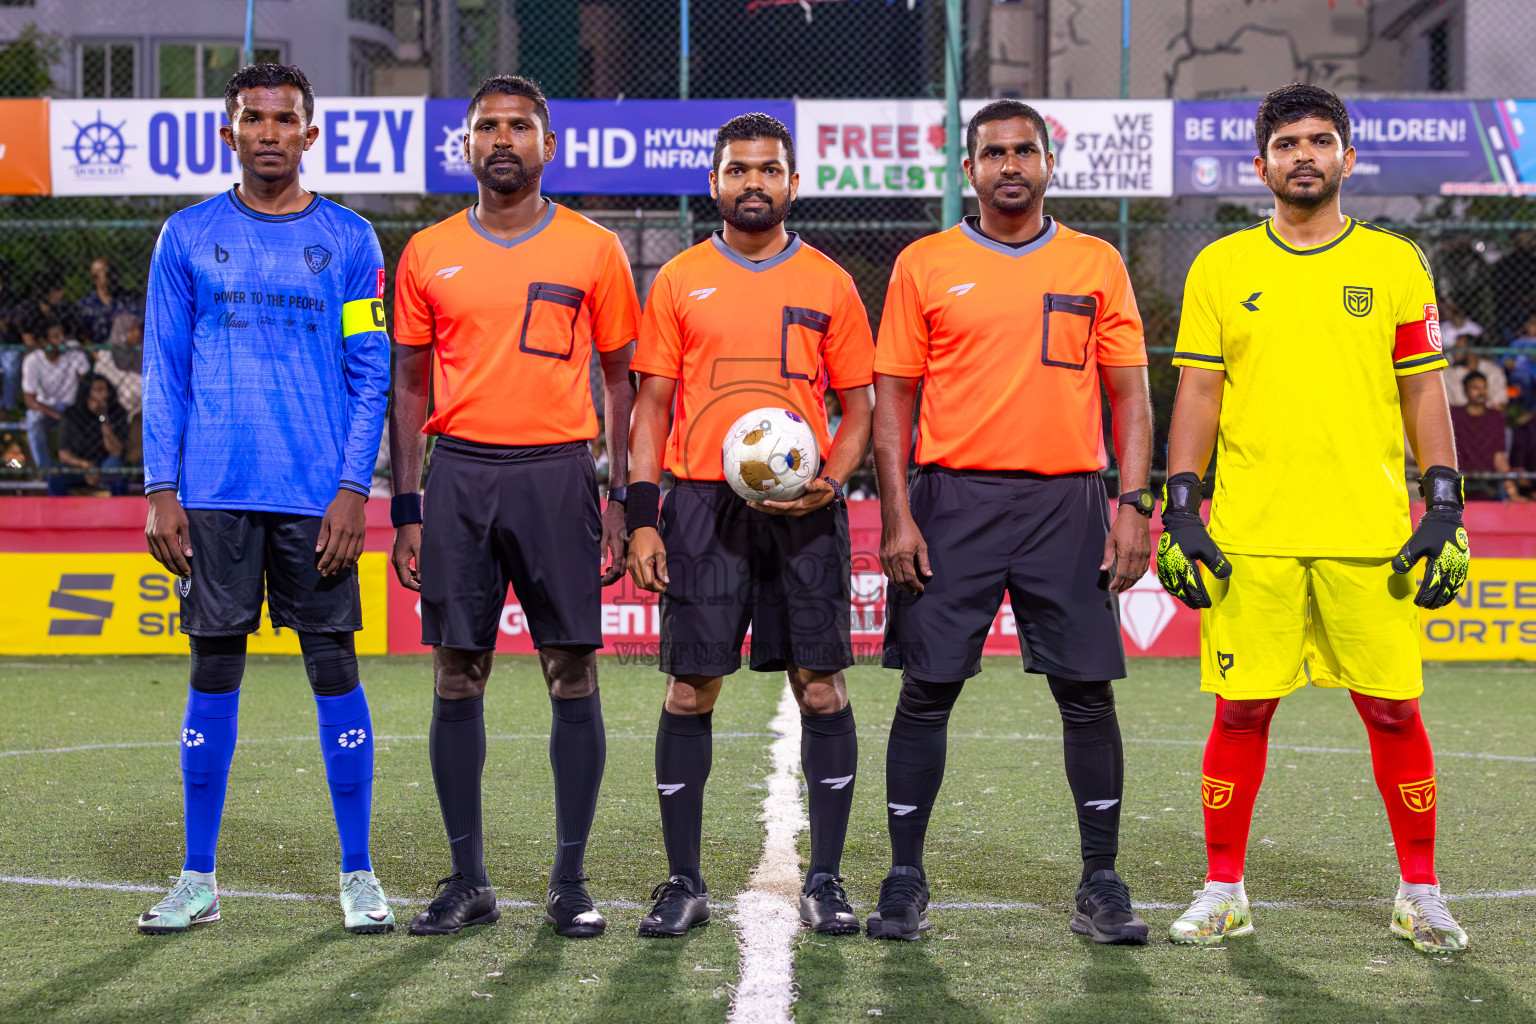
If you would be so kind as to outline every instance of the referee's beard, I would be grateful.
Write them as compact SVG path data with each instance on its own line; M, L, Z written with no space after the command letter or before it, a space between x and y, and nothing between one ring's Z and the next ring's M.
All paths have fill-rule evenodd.
M728 199L723 193L715 198L717 210L724 221L732 227L745 233L756 234L771 230L786 220L793 202L786 196L781 203L766 192L748 191ZM738 205L750 197L765 204L767 208L760 210L744 210Z
M541 163L531 174L520 158L506 150L494 151L486 161L471 165L472 173L481 186L500 194L513 194L521 191L541 179L543 167Z

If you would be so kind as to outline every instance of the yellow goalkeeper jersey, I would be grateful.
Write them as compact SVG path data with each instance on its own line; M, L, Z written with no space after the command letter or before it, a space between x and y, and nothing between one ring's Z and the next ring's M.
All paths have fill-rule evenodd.
M1323 557L1391 557L1410 535L1409 498L1404 479L1404 433L1396 377L1444 369L1432 275L1423 254L1410 239L1353 218L1333 240L1300 250L1283 241L1268 221L1220 239L1201 251L1188 273L1174 365L1224 372L1210 536L1230 553Z

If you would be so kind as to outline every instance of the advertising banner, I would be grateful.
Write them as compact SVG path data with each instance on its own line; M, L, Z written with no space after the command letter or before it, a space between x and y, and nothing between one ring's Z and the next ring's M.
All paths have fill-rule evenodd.
M796 103L796 137L802 196L941 196L947 133L944 102L937 100L801 100ZM1056 197L1171 196L1171 176L1173 103L1165 100L1051 100L1032 101L1045 119L1057 165L1049 193ZM970 118L988 100L961 100L961 119Z
M879 563L880 523L878 501L850 501L849 514L852 561L850 636L857 663L879 665L885 628L886 581ZM1164 592L1151 571L1131 591L1120 596L1122 629L1128 655L1185 656L1198 654L1198 616ZM631 663L657 664L660 618L657 594L639 590L627 577L603 591L601 627L605 645L601 652ZM393 653L422 653L430 649L422 646L419 595L400 586L391 572L389 576L389 650ZM535 653L523 610L515 595L509 589L498 624L497 650L504 653ZM1019 650L1015 620L1011 607L1005 603L996 616L984 641L984 654L1018 656Z
M1492 195L1536 195L1536 104L1530 101L1346 100L1357 161L1345 191L1359 195L1485 194ZM1267 195L1253 167L1256 101L1180 101L1174 105L1174 181L1177 194Z
M715 134L721 123L747 111L761 111L777 118L794 130L795 103L783 100L550 100L550 120L557 137L556 159L544 169L543 190L551 194L708 195L708 172L711 166ZM467 130L467 99L426 100L427 190L439 193L473 193L477 187L463 156L462 139Z
M34 195L47 194L50 186L48 142L48 99L0 99L0 195Z
M177 580L148 554L112 553L30 553L0 552L0 575L9 581L5 616L0 617L0 654L34 655L57 654L155 654L188 652L188 637L179 631L179 598L176 591ZM355 635L358 654L388 653L385 572L393 576L385 553L364 552L359 563L364 628ZM263 605L260 630L249 639L250 653L300 654L297 633L273 627Z
M240 177L232 151L219 138L219 127L227 122L222 100L54 100L49 105L49 129L53 195L211 195L225 190ZM319 193L420 193L425 187L424 99L413 97L316 98L315 121L321 133L301 163L302 184Z

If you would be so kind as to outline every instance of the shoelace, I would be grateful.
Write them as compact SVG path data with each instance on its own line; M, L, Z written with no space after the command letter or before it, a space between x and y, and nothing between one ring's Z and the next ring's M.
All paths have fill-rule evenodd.
M920 904L924 896L925 885L921 879L908 876L887 877L882 883L879 901L879 909L892 908L908 904Z
M831 905L836 910L851 910L841 878L834 876L826 879L808 894L814 900L819 903Z
M352 876L347 882L346 893L352 902L353 909L365 913L379 913L388 909L383 893L375 881L371 881L363 876Z
M1102 909L1130 914L1132 910L1128 889L1123 882L1103 879L1089 882L1085 887L1088 896Z
M679 879L670 878L654 887L650 897L655 904L652 911L653 914L661 910L662 906L671 900L691 898L694 894L690 893L685 883Z
M561 875L550 887L547 901L557 903L577 915L594 909L594 904L584 886L588 876L571 877Z
M191 901L199 885L196 881L185 876L180 876L166 897L156 907L178 907Z
M1195 900L1181 916L1181 920L1197 919L1205 919L1211 917L1217 909L1229 901L1235 901L1236 897L1231 894L1219 890L1204 889L1194 892Z
M1459 926L1449 911L1443 896L1435 893L1420 893L1405 897L1425 922L1435 929L1450 931L1458 930Z
M442 909L449 905L453 896L461 894L466 898L472 897L475 887L469 883L460 872L439 880L436 884L436 889L441 890L436 892L429 909Z

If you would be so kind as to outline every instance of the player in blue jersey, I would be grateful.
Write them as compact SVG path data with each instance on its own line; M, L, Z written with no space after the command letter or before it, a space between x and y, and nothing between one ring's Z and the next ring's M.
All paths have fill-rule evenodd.
M373 727L358 676L353 633L362 626L356 563L364 545L364 509L382 430L389 379L389 347L382 304L383 259L375 233L365 219L300 187L300 160L316 139L311 86L297 67L263 64L244 67L230 79L225 97L230 124L221 133L242 166L239 186L168 218L153 255L144 334L143 425L149 550L179 581L182 630L190 635L192 677L181 738L186 846L184 870L168 896L138 919L141 933L168 933L219 919L215 850L234 747L247 635L257 630L265 591L272 625L297 631L318 710L321 749L341 842L341 900L348 932L390 932L394 919L370 864L368 845L374 749Z

